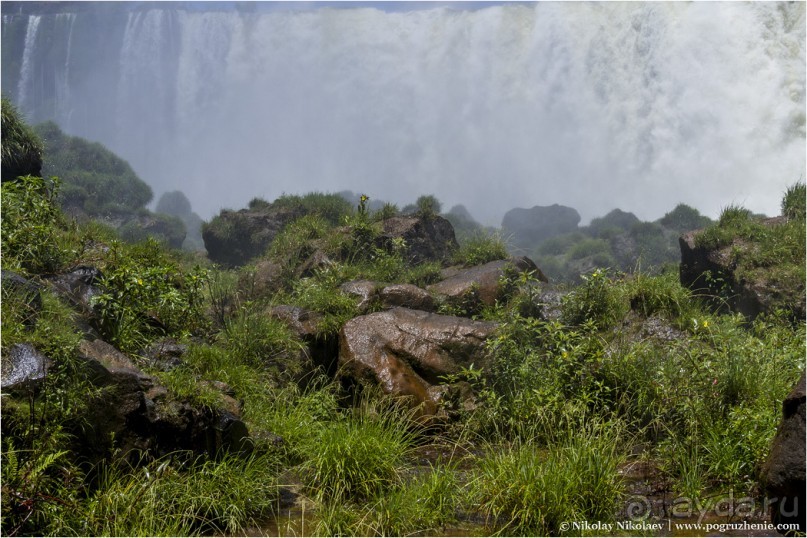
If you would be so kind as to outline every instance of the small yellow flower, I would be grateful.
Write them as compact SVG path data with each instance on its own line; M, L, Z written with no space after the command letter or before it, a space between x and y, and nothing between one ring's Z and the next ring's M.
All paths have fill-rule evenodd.
M142 286L143 284L143 283L142 279L139 278L135 281L137 281L137 284Z
M704 328L708 327L709 324L707 320L704 320L702 324Z

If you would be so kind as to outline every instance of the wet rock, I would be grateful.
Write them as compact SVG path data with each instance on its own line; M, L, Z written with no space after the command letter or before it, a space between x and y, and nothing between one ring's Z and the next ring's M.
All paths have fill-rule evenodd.
M324 251L317 249L296 269L295 276L298 278L304 278L312 276L317 273L317 272L332 266L334 263Z
M546 287L540 291L536 299L540 309L541 315L540 317L546 321L555 321L560 320L563 315L563 299L569 292L556 289L552 287Z
M379 284L375 282L367 280L357 280L343 283L339 288L344 293L356 297L360 300L357 305L359 312L364 313L368 312L372 305L372 302L378 298L378 294Z
M151 366L162 371L169 371L182 364L182 357L187 351L187 346L179 343L172 339L164 339L154 343L140 353Z
M763 467L761 476L771 508L771 519L774 524L799 524L799 532L804 533L807 528L805 524L805 503L807 487L805 480L805 450L806 420L805 403L806 399L805 386L805 373L801 377L783 403L783 416L772 444L768 458Z
M266 259L261 259L255 265L255 270L251 273L242 272L238 284L239 289L247 293L248 296L255 297L262 297L270 295L280 290L283 283L283 265Z
M426 291L416 286L409 284L396 284L382 288L378 295L383 308L402 307L417 310L432 312L436 311L436 305L433 297Z
M188 450L198 453L215 454L221 450L243 450L246 427L240 419L240 404L230 396L223 393L219 409L210 409L177 400L153 378L141 371L133 361L109 344L100 340L91 341L83 340L79 346L79 358L85 365L89 380L97 389L91 411L86 417L86 425L76 435L85 447L85 451L91 459L105 457L115 449L121 458L141 450L159 456L178 450Z
M42 308L41 285L35 283L14 272L6 270L0 271L2 282L3 301L12 295L16 297L25 309L25 314L24 323L27 325L33 325L39 312Z
M403 240L406 261L413 265L431 261L447 262L458 247L453 227L449 221L439 216L426 217L422 216L399 216L383 220L383 230L378 239L378 246L390 250L396 240Z
M461 301L465 302L477 300L483 305L492 306L501 298L505 290L502 284L502 278L506 273L517 274L527 271L533 271L537 279L544 282L548 282L548 280L533 262L528 257L518 257L507 260L498 260L479 266L463 269L450 268L444 272L445 279L426 288L431 292L446 297L449 301L456 302Z
M66 299L85 314L93 314L92 298L103 293L99 285L102 275L101 271L96 268L89 266L78 266L69 272L64 274L56 275L48 278L53 290L59 295Z
M402 308L393 309L355 318L347 322L340 333L339 365L341 375L360 384L380 385L386 393L409 398L423 416L434 415L438 409L438 398L431 386L444 384L444 376L458 373L472 364L479 369L486 364L485 341L498 325L491 322L482 322Z
M2 375L0 385L4 391L15 391L13 392L36 390L44 380L51 365L50 359L41 353L29 343L14 344L3 353L2 368Z
M317 368L321 368L327 375L334 375L337 367L338 345L338 339L334 336L323 335L319 330L319 325L324 316L319 313L294 306L281 305L272 308L268 311L268 315L285 322L303 343L305 347L300 353L299 360L302 365L299 381L304 384L311 379L311 375Z

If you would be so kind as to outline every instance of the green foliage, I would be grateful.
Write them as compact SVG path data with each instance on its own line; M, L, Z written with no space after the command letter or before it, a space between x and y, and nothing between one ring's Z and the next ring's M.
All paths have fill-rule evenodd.
M68 258L61 241L62 235L61 228L65 225L62 213L56 202L59 184L57 180L47 181L41 178L30 176L22 176L16 182L2 182L2 246L4 266L17 268L32 273L55 272L63 266Z
M260 368L264 370L272 369L277 376L283 375L293 379L301 374L298 356L302 349L302 345L286 324L280 320L270 317L265 313L255 309L253 305L247 304L226 322L222 335L222 343L232 360L238 363Z
M350 204L344 198L337 194L333 194L316 192L312 192L302 196L294 195L284 195L275 200L271 205L272 207L289 210L296 211L302 214L317 214L331 224L337 224L346 216L353 214L353 209Z
M152 189L136 175L128 163L100 144L64 134L55 123L49 122L35 127L45 144L45 156L42 174L59 176L66 185L61 199L64 206L80 208L91 216L114 215L130 215L145 207L153 197Z
M367 500L401 483L403 466L406 456L412 449L414 438L407 415L393 409L384 409L381 413L366 401L364 408L354 415L327 425L301 447L306 460L301 465L300 471L307 486L320 501L329 500L335 502L351 500Z
M625 282L625 289L631 309L647 317L655 315L660 315L673 322L682 328L688 323L693 314L693 299L690 290L681 286L678 274L669 271L659 276L650 276L639 272Z
M182 336L200 328L203 324L201 305L203 284L206 278L206 272L199 268L189 271L183 271L174 260L170 259L155 240L150 240L127 248L119 243L112 243L100 284L103 292L92 299L99 316L99 329L104 337L123 351L134 352L146 345L150 340L159 336Z
M79 535L132 536L185 536L216 533L237 534L270 514L278 496L278 463L272 456L263 454L242 459L236 456L227 456L218 461L196 461L185 469L169 458L156 461L138 469L126 469L106 468L102 474L100 487L91 496L74 519L72 532Z
M181 191L171 191L169 192L165 192L160 198L156 206L156 212L179 217L187 216L192 213L191 205L184 193Z
M472 483L472 496L490 522L495 522L498 529L496 534L513 535L578 535L579 530L567 528L566 523L574 521L613 522L622 494L622 484L617 471L624 458L621 448L621 428L614 424L603 424L595 422L544 452L528 442L502 451L492 451L480 461Z
M589 321L601 329L609 327L622 317L624 308L613 288L611 280L605 270L597 269L589 275L582 275L584 283L564 298L562 308L562 319L567 323L573 325L581 325Z
M464 240L454 255L453 263L469 267L484 264L493 261L505 259L509 257L504 239L499 233L478 232Z
M438 199L432 195L422 195L416 200L415 204L420 215L425 218L431 218L440 214L442 206Z
M807 213L807 189L804 182L799 182L787 188L781 202L782 215L790 219L799 220L804 220Z
M2 114L2 174L4 183L19 176L41 174L43 147L42 142L36 134L23 120L14 106L7 98L3 97L1 106Z
M677 205L673 210L665 214L658 222L663 226L681 233L706 227L712 223L711 219L705 216L700 215L697 209L682 203Z

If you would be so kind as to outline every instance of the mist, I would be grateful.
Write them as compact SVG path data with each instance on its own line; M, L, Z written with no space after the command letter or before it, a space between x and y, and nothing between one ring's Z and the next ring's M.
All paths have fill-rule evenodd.
M284 193L350 190L405 205L423 194L435 194L446 208L463 203L480 222L498 226L507 209L559 203L578 209L584 222L618 207L646 220L657 219L682 201L713 217L731 202L768 215L778 215L782 191L805 175L805 3L567 3L512 4L465 9L466 5L373 7L317 4L289 9L224 10L181 4L140 5L89 3L74 13L50 3L47 11L3 1L3 88L32 122L54 120L68 133L99 141L127 160L158 196L164 191L183 190L198 213L207 219L223 208L241 208L256 195L271 200Z

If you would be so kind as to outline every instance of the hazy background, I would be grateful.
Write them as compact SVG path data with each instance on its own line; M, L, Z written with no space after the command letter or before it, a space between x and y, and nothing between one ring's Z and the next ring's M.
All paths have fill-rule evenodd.
M224 207L240 208L257 195L271 200L282 193L351 190L406 205L421 194L435 194L446 208L462 202L480 222L497 225L508 208L560 203L579 209L584 222L618 207L652 221L682 201L713 217L730 202L772 215L778 214L782 190L805 175L805 3L654 3L384 4L116 3L2 3L2 90L18 104L30 122L54 119L66 132L102 142L130 162L156 193L181 189L205 219Z

